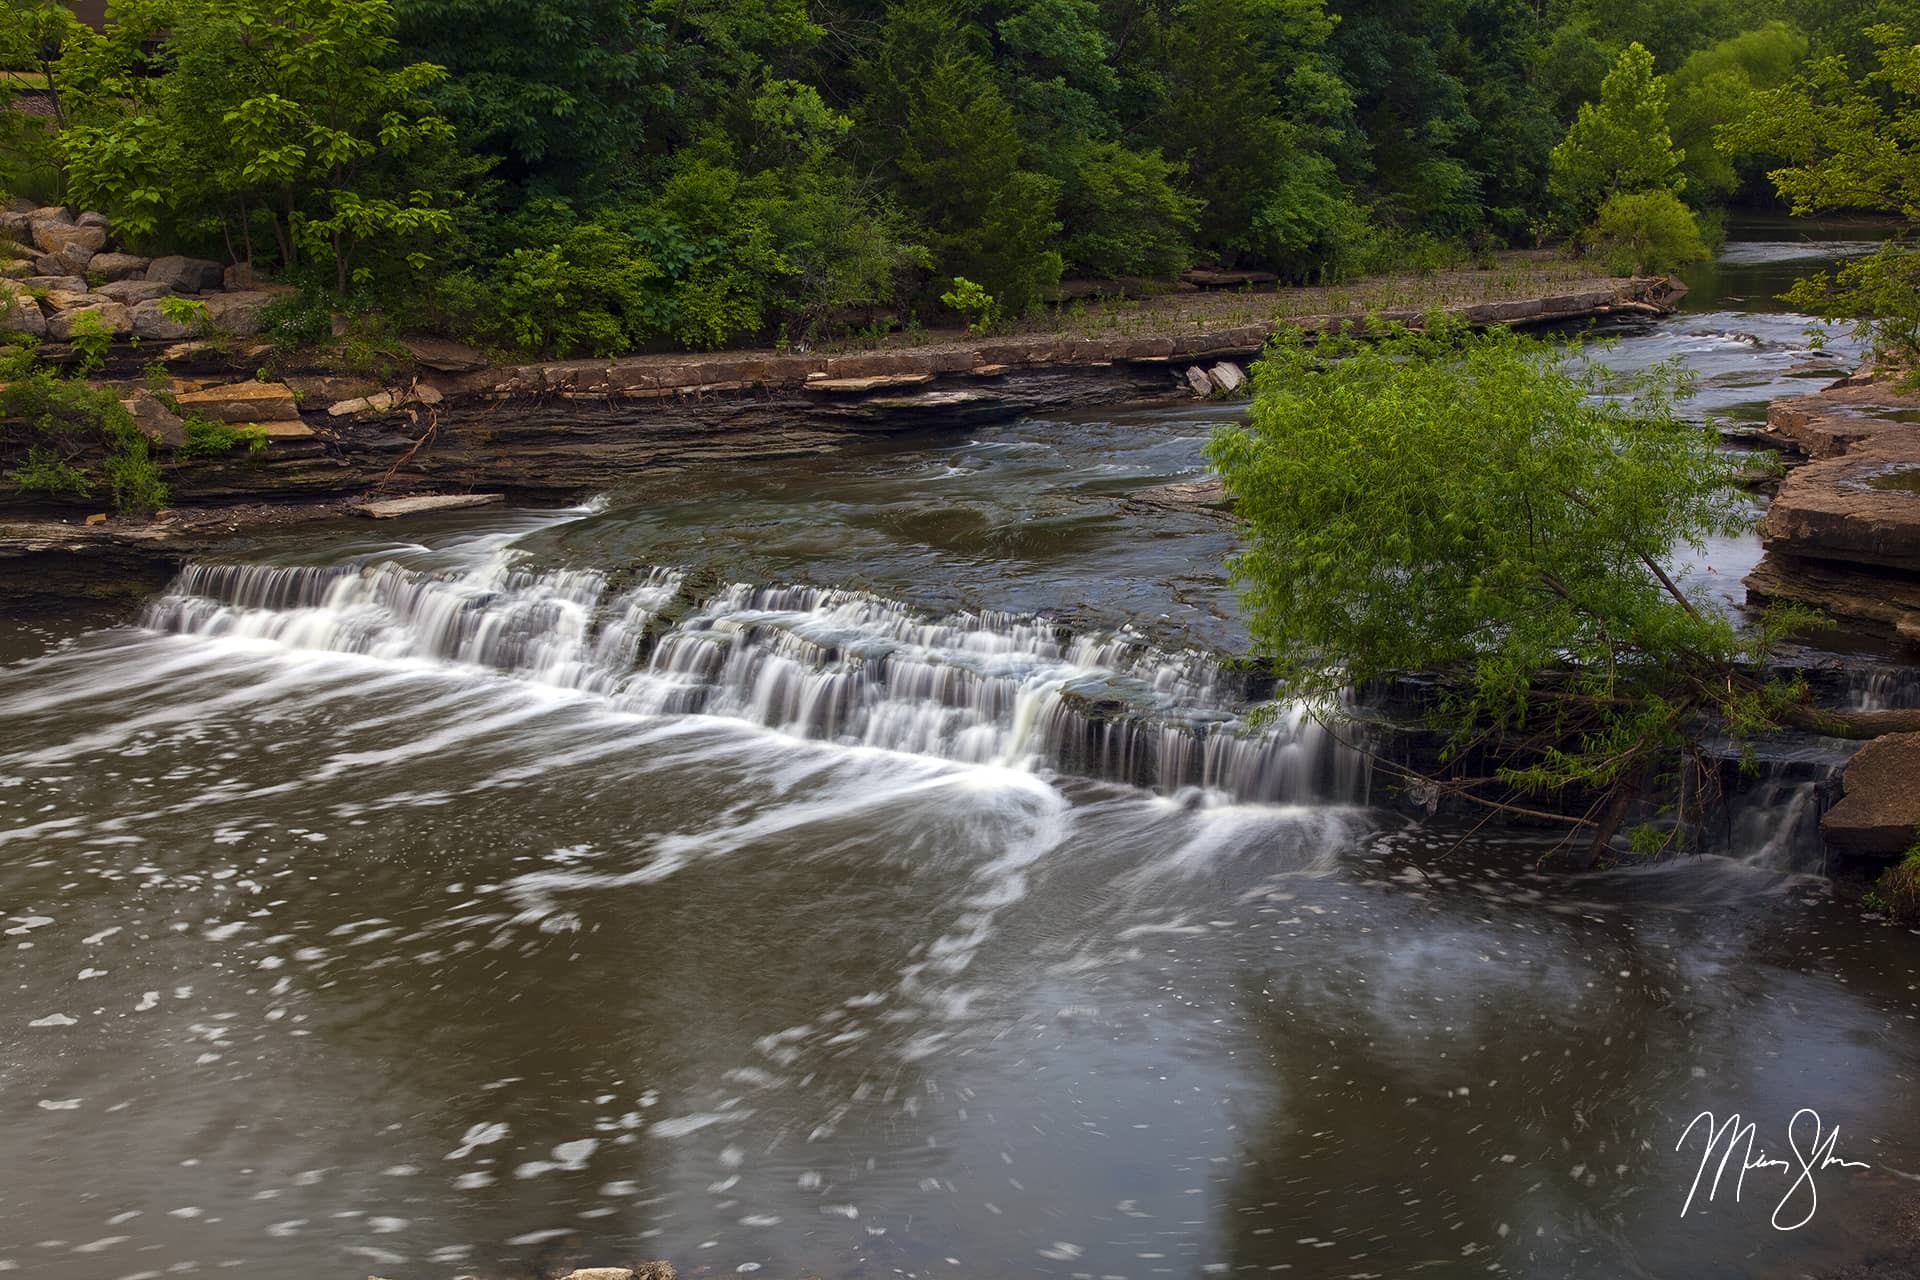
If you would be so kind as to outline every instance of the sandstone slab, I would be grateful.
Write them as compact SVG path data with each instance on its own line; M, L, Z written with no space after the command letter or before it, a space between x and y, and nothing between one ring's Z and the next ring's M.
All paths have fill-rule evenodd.
M77 248L90 255L102 251L106 245L107 233L105 229L97 226L80 226L48 219L34 222L32 226L32 242L46 253L57 254L71 248Z
M176 397L183 413L202 416L218 421L237 424L290 422L299 420L298 404L291 389L282 383L253 381L223 385L182 393Z
M1906 851L1920 834L1920 732L1884 735L1869 742L1849 761L1842 776L1843 799L1821 818L1822 833L1831 845L1861 854L1897 855Z
M194 331L192 326L180 322L166 315L157 300L150 298L133 304L130 310L133 331L139 338L166 341L175 341L189 337Z
M141 388L122 401L139 429L153 442L171 448L177 448L185 444L187 439L182 419L174 413L150 391Z
M1768 549L1799 557L1833 560L1920 573L1920 430L1882 433L1870 446L1857 445L1846 454L1795 469L1783 481L1763 525L1763 539Z

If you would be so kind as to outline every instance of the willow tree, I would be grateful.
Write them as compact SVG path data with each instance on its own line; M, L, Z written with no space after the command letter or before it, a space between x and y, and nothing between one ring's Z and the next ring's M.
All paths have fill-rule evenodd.
M1367 341L1278 337L1256 369L1250 419L1217 434L1209 453L1247 522L1247 545L1229 566L1242 593L1255 651L1277 678L1277 696L1333 713L1343 689L1411 671L1440 677L1432 718L1446 732L1451 765L1494 762L1478 777L1453 767L1441 785L1479 804L1536 809L1544 795L1604 847L1630 809L1661 778L1680 778L1681 831L1703 784L1718 776L1701 745L1709 739L1743 740L1788 720L1836 728L1806 704L1803 684L1764 675L1770 647L1806 613L1778 614L1744 626L1675 568L1684 550L1751 531L1755 516L1741 489L1742 466L1721 449L1714 431L1677 415L1678 376L1665 370L1623 381L1568 349L1504 331L1472 335L1436 316L1424 333L1388 330Z

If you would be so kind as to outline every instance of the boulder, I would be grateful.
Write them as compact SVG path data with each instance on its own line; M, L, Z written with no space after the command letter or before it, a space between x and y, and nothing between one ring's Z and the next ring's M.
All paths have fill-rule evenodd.
M180 394L176 398L183 413L202 416L223 422L240 424L297 421L300 417L297 402L291 390L285 384L253 381L212 387Z
M32 242L48 254L56 254L73 247L83 248L88 255L103 251L108 235L102 227L80 226L48 220L33 222L32 227Z
M75 220L75 224L82 227L95 227L105 231L110 230L110 219L103 213L95 211L89 211L80 213Z
M62 288L46 290L44 294L44 300L47 306L55 311L68 310L103 300L104 296L85 289L76 291Z
M137 427L153 442L171 448L177 448L185 444L187 439L182 419L164 404L152 392L145 389L137 389L121 402L133 418Z
M130 311L133 333L142 339L168 341L176 341L189 337L194 331L193 326L175 321L163 312L157 300L147 299L133 304Z
M1878 737L1859 750L1845 768L1842 778L1843 798L1821 818L1821 829L1828 843L1840 849L1863 854L1897 855L1906 851L1920 834L1920 760L1920 733L1901 733Z
M29 210L24 215L30 225L42 222L69 225L74 225L75 220L72 212L63 206L45 206Z
M26 260L11 260L0 264L0 277L18 280L24 280L36 270L35 264Z
M1185 380L1196 396L1207 397L1213 393L1213 382L1204 369L1199 366L1192 366L1186 371Z
M212 293L205 298L209 318L215 330L235 336L251 336L260 333L263 327L263 315L266 307L276 299L274 294L264 291L255 290L226 293Z
M36 338L45 336L47 332L47 322L39 304L23 291L10 291L0 297L0 330L23 333Z
M80 294L88 292L89 288L87 281L83 277L72 275L53 275L37 274L26 278L25 282L28 287L47 292L62 291Z
M1246 386L1247 380L1245 373L1239 366L1229 361L1223 361L1206 372L1213 387L1221 394L1228 395L1236 394Z
M31 218L28 213L9 211L0 213L0 239L13 244L26 245L32 242Z
M94 315L108 332L116 336L123 336L133 333L130 313L124 305L108 299L101 300L55 313L47 321L47 335L57 341L67 341L73 336L74 325L80 316Z
M33 260L38 274L49 275L80 274L89 270L91 261L95 254L81 245L70 245L56 252L40 255Z
M96 253L87 265L88 274L100 277L105 282L121 281L143 276L151 260L143 256L114 252Z
M145 279L167 285L176 292L191 293L220 289L224 282L224 267L218 262L173 255L154 259L147 268Z
M95 292L130 306L169 295L172 291L165 284L139 279L119 279L101 285Z

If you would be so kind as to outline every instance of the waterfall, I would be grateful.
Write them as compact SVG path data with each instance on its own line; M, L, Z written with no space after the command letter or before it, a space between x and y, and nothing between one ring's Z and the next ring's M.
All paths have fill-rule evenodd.
M1170 794L1196 789L1242 801L1362 803L1367 797L1367 762L1293 707L1255 728L1246 718L1247 682L1203 654L1161 650L1133 631L1078 636L1045 618L981 611L930 619L903 602L847 589L733 584L696 600L679 571L653 567L627 586L601 570L531 570L517 551L501 549L474 561L434 571L377 558L327 567L191 564L145 613L145 626L178 634L484 670L599 696L621 711L649 715L709 715L740 719L793 736L1021 769L1043 769L1125 783Z

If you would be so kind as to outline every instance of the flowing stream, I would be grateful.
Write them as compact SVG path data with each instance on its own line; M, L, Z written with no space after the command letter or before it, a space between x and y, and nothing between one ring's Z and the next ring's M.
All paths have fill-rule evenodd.
M530 1277L549 1265L670 1257L683 1275L868 1277L1799 1276L1868 1260L1910 1236L1920 1177L1920 949L1775 855L1810 793L1786 781L1730 834L1728 855L1585 878L1541 872L1538 836L1413 822L1371 806L1352 743L1294 715L1248 721L1261 692L1229 658L1244 639L1220 565L1235 535L1219 517L1137 505L1140 490L1201 472L1206 434L1235 408L1192 403L886 440L833 456L643 478L572 511L488 511L390 531L364 524L288 534L241 559L192 565L131 625L94 630L2 626L0 680L0 1115L0 1271L88 1280L184 1275ZM1824 357L1764 298L1829 247L1749 228L1678 317L1624 330L1609 362L1684 361L1702 383L1695 410L1749 422L1853 353L1839 338ZM1742 1114L1777 1155L1800 1107L1841 1130L1835 1154L1871 1166L1821 1171L1816 1213L1793 1232L1769 1224L1791 1180L1767 1169L1681 1217L1700 1151L1677 1148L1696 1113ZM1732 599L1758 547L1733 541L1688 566ZM1858 678L1860 705L1914 705L1920 686L1885 667Z

